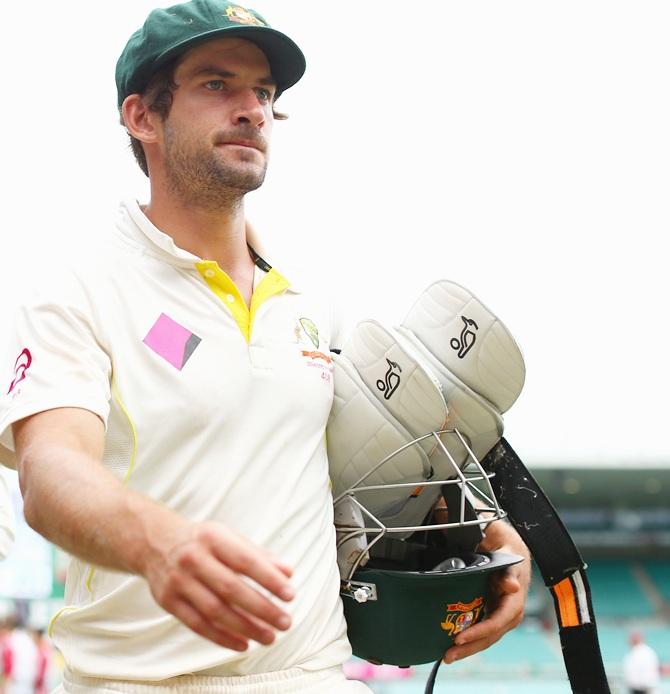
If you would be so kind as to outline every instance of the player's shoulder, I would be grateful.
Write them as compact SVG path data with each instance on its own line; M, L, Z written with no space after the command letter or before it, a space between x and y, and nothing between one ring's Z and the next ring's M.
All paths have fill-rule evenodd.
M74 236L72 241L64 240L63 247L57 257L46 257L38 264L34 264L31 276L17 288L18 292L14 299L14 303L24 307L39 305L66 305L82 308L104 294L113 278L122 277L129 264L129 255L120 245L115 237L113 220L107 224L99 226L86 237Z

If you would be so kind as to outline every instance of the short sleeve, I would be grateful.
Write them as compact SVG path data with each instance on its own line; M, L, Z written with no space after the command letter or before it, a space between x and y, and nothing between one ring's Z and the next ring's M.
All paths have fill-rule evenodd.
M51 297L38 297L20 307L16 316L8 350L0 369L0 462L10 467L16 467L11 425L28 416L47 410L64 407L74 407L89 410L106 422L109 413L111 362L95 324L90 307L90 298L83 287L72 278L63 289Z

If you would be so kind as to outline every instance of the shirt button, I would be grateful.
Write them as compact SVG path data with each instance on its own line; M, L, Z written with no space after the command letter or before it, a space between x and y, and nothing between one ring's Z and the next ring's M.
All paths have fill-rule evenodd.
M235 298L232 294L228 294L225 299L229 302L227 303L233 303L235 302Z
M215 275L216 274L214 270L210 269L207 269L204 273L205 277L209 278L213 278Z

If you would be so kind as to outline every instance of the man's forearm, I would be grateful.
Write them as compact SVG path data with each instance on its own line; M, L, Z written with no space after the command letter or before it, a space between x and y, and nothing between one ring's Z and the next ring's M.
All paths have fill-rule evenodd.
M96 565L139 574L145 578L156 602L198 634L222 646L240 651L246 650L250 638L267 646L274 640L276 630L286 630L291 624L290 616L265 593L289 602L295 593L289 582L291 569L235 532L214 521L194 523L123 485L102 463L104 448L104 428L101 420L90 412L73 407L42 412L13 426L26 519L34 529L75 556Z
M19 463L20 481L24 497L24 513L30 526L50 541L83 560L105 567L142 574L146 560L155 552L157 544L168 541L185 522L175 513L127 488L99 462L87 454L63 445L42 445L35 443L25 450Z

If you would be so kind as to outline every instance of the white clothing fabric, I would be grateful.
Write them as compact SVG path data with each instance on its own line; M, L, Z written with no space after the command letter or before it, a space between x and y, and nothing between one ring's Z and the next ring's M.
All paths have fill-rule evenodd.
M190 694L370 694L370 689L361 682L346 679L340 666L320 671L308 672L297 668L283 671L231 678L218 677L184 676L160 682L139 684L130 682L84 678L65 672L63 684L53 693L80 694L88 694L92 692L126 692L130 694L172 694L176 692Z
M644 690L648 690L652 691L659 683L660 678L659 661L655 652L651 647L644 643L639 643L631 648L624 658L624 679L627 686L632 689Z
M204 261L175 246L172 239L154 227L135 202L122 205L115 229L61 281L49 283L42 295L24 305L18 318L13 354L2 378L11 391L0 400L0 440L8 460L14 447L10 424L32 414L57 407L79 407L97 414L106 425L105 465L128 485L194 521L216 520L269 550L292 568L296 598L286 606L293 624L267 648L253 642L245 654L227 650L196 635L155 603L142 577L101 569L73 559L68 571L64 609L53 619L50 632L70 669L80 675L110 679L153 681L218 668L215 674L235 676L277 671L298 667L309 672L340 665L351 655L340 597L324 430L333 398L330 307L318 296L299 290L274 269L258 267L250 312L231 279L212 261Z

